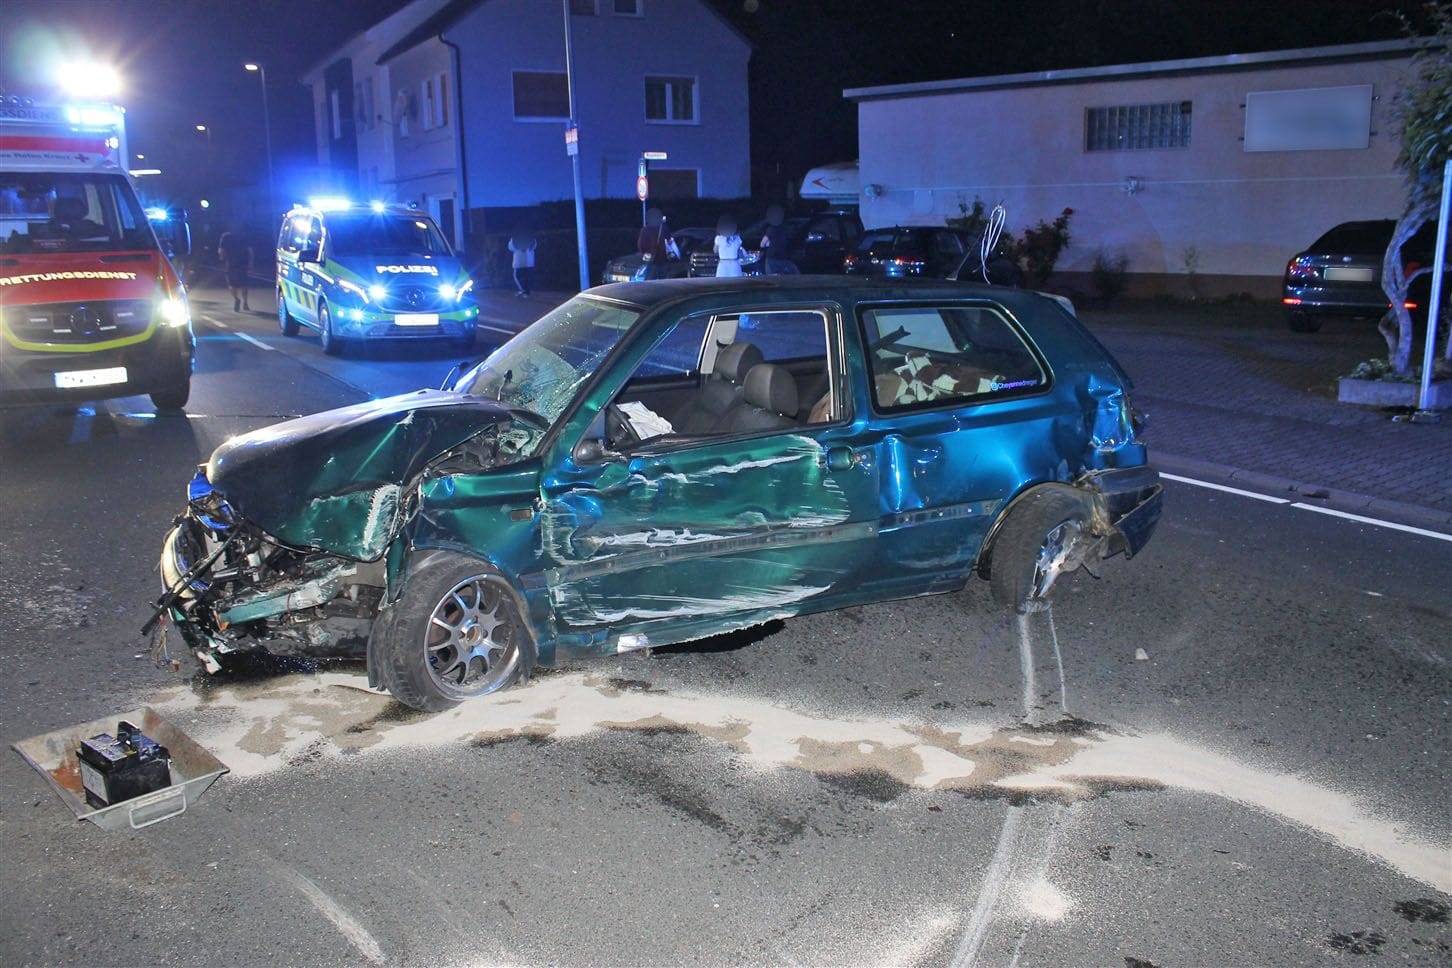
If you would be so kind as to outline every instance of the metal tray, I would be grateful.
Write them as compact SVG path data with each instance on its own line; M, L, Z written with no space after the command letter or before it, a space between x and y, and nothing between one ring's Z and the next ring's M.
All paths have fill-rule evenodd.
M53 789L79 819L88 820L105 830L140 829L184 813L228 768L196 742L148 706L16 742L11 746L50 783ZM100 733L113 732L119 719L139 725L143 734L169 749L172 786L96 810L86 802L76 752L82 740Z

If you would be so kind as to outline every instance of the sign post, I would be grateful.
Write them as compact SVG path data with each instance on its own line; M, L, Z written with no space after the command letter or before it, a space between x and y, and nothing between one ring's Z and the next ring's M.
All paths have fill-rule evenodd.
M638 197L642 204L642 222L644 226L646 219L646 202L649 196L649 180L648 176L649 162L668 159L668 153L664 151L644 151L639 161L636 189Z

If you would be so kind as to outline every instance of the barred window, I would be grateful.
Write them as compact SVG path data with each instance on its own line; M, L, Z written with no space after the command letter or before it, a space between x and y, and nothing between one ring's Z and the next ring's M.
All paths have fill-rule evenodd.
M1085 124L1085 151L1111 151L1189 147L1191 134L1192 101L1186 100L1176 102L1087 108Z

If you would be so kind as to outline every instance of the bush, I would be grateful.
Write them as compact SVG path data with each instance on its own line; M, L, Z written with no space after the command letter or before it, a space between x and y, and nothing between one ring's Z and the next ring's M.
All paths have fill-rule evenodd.
M1104 302L1110 302L1121 296L1127 285L1128 256L1121 251L1111 252L1103 247L1096 251L1091 273L1091 283L1098 298Z
M1418 382L1418 377L1412 374L1398 375L1388 359L1378 358L1371 358L1358 364L1347 376L1352 379L1375 381L1409 383Z
M1054 270L1058 257L1071 241L1067 226L1073 214L1072 208L1066 208L1052 223L1042 221L1024 231L1018 243L1016 252L1028 277L1031 288L1041 288Z

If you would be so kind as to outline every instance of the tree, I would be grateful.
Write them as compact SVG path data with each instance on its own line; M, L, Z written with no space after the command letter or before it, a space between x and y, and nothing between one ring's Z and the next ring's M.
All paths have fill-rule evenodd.
M1411 356L1414 328L1405 304L1410 284L1419 276L1433 272L1433 266L1417 267L1410 275L1405 271L1401 248L1427 222L1437 217L1444 165L1452 155L1452 1L1440 0L1425 5L1435 31L1413 60L1414 82L1398 95L1393 112L1401 128L1401 149L1396 163L1407 175L1408 201L1406 211L1398 221L1383 261L1382 285L1391 305L1377 327L1388 344L1388 358L1394 372L1401 376L1411 375ZM1444 357L1452 360L1452 332L1448 332ZM1403 18L1403 26L1412 34L1410 22Z

